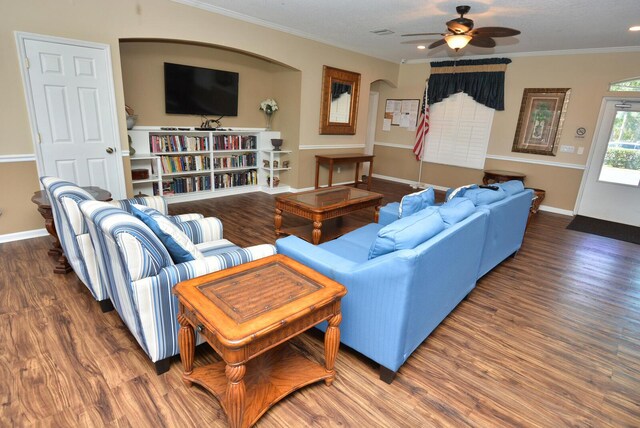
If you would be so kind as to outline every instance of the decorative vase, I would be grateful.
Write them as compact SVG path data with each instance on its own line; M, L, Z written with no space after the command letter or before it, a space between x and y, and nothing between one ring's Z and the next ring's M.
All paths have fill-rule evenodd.
M271 126L273 113L270 114L266 113L265 114L266 120L266 124L265 128L267 131L271 130Z
M129 155L130 156L134 156L136 152L132 145L132 141L131 136L128 136Z
M272 144L274 148L273 150L276 151L280 151L280 147L281 147L283 143L283 139L271 139L271 144Z

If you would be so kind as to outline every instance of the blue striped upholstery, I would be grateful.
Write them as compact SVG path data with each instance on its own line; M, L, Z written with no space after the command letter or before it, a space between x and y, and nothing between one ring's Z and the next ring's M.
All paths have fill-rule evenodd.
M105 284L100 274L94 250L85 220L78 206L79 201L95 200L89 193L75 184L55 177L41 177L42 184L51 203L55 226L62 248L69 263L79 278L87 287L96 300L101 301L109 297ZM176 216L167 216L177 224L186 222L185 226L181 228L195 243L204 242L222 237L222 226L220 220L213 218L205 218L200 214L185 214ZM167 205L164 198L157 196L147 196L109 202L112 206L121 208L126 211L130 211L131 204L137 204L154 208L163 214L167 214Z
M211 254L203 259L178 264L174 264L159 240L145 224L125 211L104 203L95 201L85 201L80 204L80 208L85 217L103 277L108 286L109 295L117 311L140 345L154 363L179 353L177 338L178 329L177 316L177 299L172 293L173 286L179 282L270 255L275 254L275 248L271 245L260 245L243 249L224 239L216 242L198 244L205 254ZM225 248L229 251L219 252Z

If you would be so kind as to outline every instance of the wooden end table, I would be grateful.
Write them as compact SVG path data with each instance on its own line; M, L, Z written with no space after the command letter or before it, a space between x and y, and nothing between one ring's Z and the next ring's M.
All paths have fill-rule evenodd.
M37 205L38 211L45 220L45 227L49 234L53 237L52 245L47 254L57 258L57 263L54 267L53 273L58 274L64 274L69 273L72 269L62 249L56 230L50 201L45 190L34 192L31 201ZM97 201L112 201L111 193L98 187L93 186L81 187L91 194Z
M383 194L381 194L345 186L335 186L328 188L324 188L283 196L277 196L274 220L276 237L282 234L293 234L316 245L321 242L333 239L353 229L357 226L344 221L343 217L352 212L370 207L375 207L374 222L378 221L380 207L382 203ZM282 229L282 215L284 211L313 221L313 226L309 225L286 229ZM323 229L323 222L335 218L339 221Z
M370 190L371 186L371 178L373 174L373 163L374 155L358 154L337 154L333 155L316 155L315 188L319 189L319 172L320 164L328 164L329 171L328 182L328 187L332 186L333 173L334 165L341 163L355 163L355 174L354 187L358 187L356 186L364 182L359 179L360 166L362 162L369 162L369 170L367 182L367 190Z
M483 183L484 185L496 183L504 182L512 180L519 180L524 182L526 175L522 173L509 171L499 170L484 170Z
M199 384L215 396L226 413L231 427L247 427L253 425L270 407L290 393L304 386L322 380L330 386L335 378L334 365L340 341L339 325L341 321L340 303L347 290L342 285L283 255L275 255L176 284L173 291L179 299L178 320L181 326L178 337L181 357L184 368L183 379L186 385ZM325 336L325 362L323 366L306 358L285 342L326 319L329 323ZM194 328L198 331L224 360L201 368L193 367L195 344Z

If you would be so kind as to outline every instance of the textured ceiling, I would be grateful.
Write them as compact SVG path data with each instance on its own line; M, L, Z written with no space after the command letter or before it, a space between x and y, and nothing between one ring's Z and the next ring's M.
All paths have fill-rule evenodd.
M297 35L395 62L453 57L607 48L640 49L640 32L629 32L627 28L640 24L640 0L479 0L475 1L417 0L172 0L178 2ZM513 37L496 38L497 46L489 49L467 46L457 55L445 45L431 50L418 50L415 44L402 44L411 40L424 40L425 45L437 40L438 36L409 38L399 36L406 33L446 31L445 22L456 17L455 7L462 4L471 5L471 11L466 17L475 20L475 27L502 26L520 30L522 34ZM389 35L377 35L370 32L384 29L394 31Z

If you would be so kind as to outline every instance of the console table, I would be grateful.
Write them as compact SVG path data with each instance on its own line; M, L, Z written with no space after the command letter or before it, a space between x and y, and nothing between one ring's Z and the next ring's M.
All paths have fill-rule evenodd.
M344 163L356 163L355 172L355 177L354 186L364 182L359 179L360 164L363 162L369 162L369 171L367 183L367 190L370 190L371 186L371 179L373 172L373 161L374 155L358 154L337 154L333 155L316 155L315 188L319 189L319 172L320 164L328 164L329 171L328 182L328 186L332 187L333 169L335 164Z
M47 253L51 256L58 257L57 263L54 268L53 272L57 274L65 274L71 271L72 269L64 253L59 240L55 226L51 205L45 190L35 192L30 200L37 205L38 211L45 220L45 227L48 232L53 238L52 246ZM111 201L111 193L98 187L89 186L82 188L91 194L97 201Z
M230 427L237 428L251 426L274 404L295 390L321 380L330 386L336 377L334 366L340 341L341 299L346 293L346 287L284 255L274 255L179 283L173 289L179 300L178 320L181 326L178 337L182 362L184 367L183 379L187 387L194 383L202 386L216 397L227 415ZM324 342L324 366L312 361L286 342L322 321L328 321ZM194 328L223 359L205 366L193 367L195 345Z

